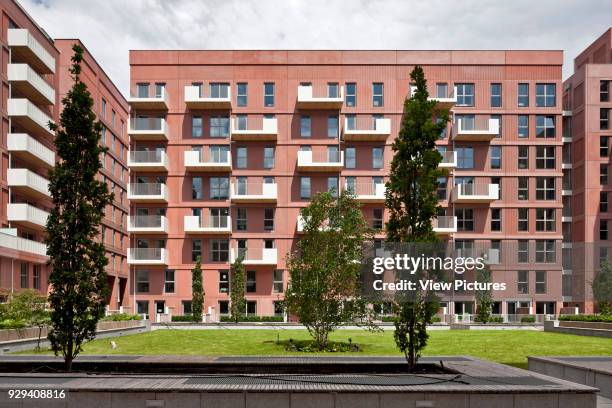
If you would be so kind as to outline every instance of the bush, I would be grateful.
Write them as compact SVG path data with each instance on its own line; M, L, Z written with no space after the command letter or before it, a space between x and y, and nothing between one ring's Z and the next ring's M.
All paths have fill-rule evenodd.
M240 318L240 322L284 322L283 316L243 316ZM230 316L220 316L220 322L231 323L235 321Z
M114 314L106 316L101 320L108 321L124 321L137 320L141 320L141 316L137 314L118 313L120 314Z
M172 319L172 322L193 322L192 320L192 316L190 315L173 315L171 319Z
M535 316L531 315L527 316L522 316L520 321L522 322L520 323L535 323Z
M1 321L0 322L0 329L20 329L29 326L27 322L23 320L9 319L5 319Z
M358 344L353 343L350 338L348 342L328 342L324 349L320 350L313 341L307 340L298 340L288 339L290 340L281 342L284 346L285 351L294 352L307 352L311 353L316 352L358 352L361 350Z
M612 323L612 316L604 315L561 315L558 320L567 321L574 321L593 322L597 322Z
M474 319L475 322L486 323L502 323L504 322L503 317L499 316L489 316L486 320L486 322L482 322L478 316Z
M382 316L381 319L382 322L386 322L393 323L395 318L394 316ZM440 323L441 321L441 317L437 316L434 316L432 319L432 323Z

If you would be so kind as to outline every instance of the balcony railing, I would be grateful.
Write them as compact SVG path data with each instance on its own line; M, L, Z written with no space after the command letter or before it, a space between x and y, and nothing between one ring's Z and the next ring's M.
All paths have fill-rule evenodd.
M131 170L142 171L167 171L168 169L167 165L168 161L167 154L164 150L156 150L148 151L143 150L141 151L138 150L134 151L130 151L128 158L128 166Z
M8 151L15 156L16 156L25 161L30 162L48 169L55 165L55 152L29 135L24 133L10 133L8 136L7 143Z
M469 203L490 202L499 199L499 184L479 183L467 183L465 184L457 184L453 190L454 198L454 202L459 203Z
M343 133L343 139L346 141L381 141L386 140L391 133L391 120L387 118L374 118L362 115L351 118L345 118Z
M277 118L268 118L261 116L249 115L246 120L246 125L240 119L235 117L231 118L231 138L234 140L260 140L264 141L275 140L277 139L278 129Z
M33 229L43 230L46 228L46 224L49 213L31 205L23 203L11 203L7 205L7 217L10 222L21 224Z
M166 119L162 117L131 117L129 121L128 132L132 139L137 141L142 140L168 140L168 135Z
M32 134L39 135L43 137L53 136L54 134L49 127L49 123L52 122L52 118L27 99L19 98L18 99L10 98L8 101L8 114L11 118L14 125L18 125L22 127Z
M442 156L442 160L439 165L440 168L456 168L457 164L457 152L455 151L448 151L444 152L440 152Z
M200 86L185 86L184 91L184 100L186 105L191 109L231 109L231 88L229 85L226 87L220 87L218 95L210 95L210 88L205 87L204 85Z
M165 248L129 248L128 253L128 264L139 265L167 265L167 254Z
M43 105L55 105L55 89L50 85L27 64L8 64L8 79L11 85L13 91L17 91L36 103Z
M249 182L245 183L231 183L231 200L235 202L277 202L277 185L273 183L253 182Z
M330 88L327 83L320 83L312 85L298 85L297 107L301 109L339 109L342 107L344 99L344 87L340 85L337 85Z
M360 182L350 185L345 185L345 189L352 192L356 197L357 200L363 202L385 202L385 183L376 183L372 182L366 183L358 183Z
M231 155L228 149L222 151L206 149L205 148L201 150L191 151L184 151L184 162L186 170L209 171L231 171L232 166Z
M438 216L432 220L433 231L440 235L444 235L453 233L457 232L457 216Z
M450 109L456 104L457 100L456 95L456 91L454 87L446 87L446 93L439 93L439 90L435 88L428 90L430 93L428 100L432 101L436 101L439 107L446 109ZM416 90L416 86L411 84L411 97Z
M26 63L33 67L36 71L42 74L51 74L55 73L56 60L38 41L27 29L22 29L10 28L8 31L8 45L11 49L11 53L13 54L13 58Z
M498 136L500 131L499 119L495 118L490 118L483 116L478 116L473 119L475 120L458 118L455 125L453 127L453 136L456 141L489 141Z
M196 233L227 234L231 233L231 216L215 216L208 214L204 214L200 216L184 216L184 226L185 232L192 233Z
M167 217L162 215L136 215L134 216L128 216L128 232L149 233L167 233Z
M238 257L242 257L244 265L277 265L277 248L249 248L245 249L231 248L230 255L230 261L233 263Z
M319 171L336 171L341 170L344 165L344 152L340 151L298 151L298 155L297 166L298 170Z
M167 192L166 185L162 183L130 183L128 186L128 199L137 202L167 202Z
M25 194L41 198L50 198L50 193L48 189L49 181L45 178L27 169L20 169L12 168L8 170L8 185L12 188L20 191Z
M23 238L17 236L17 230L15 229L3 228L5 229L0 229L0 248L3 248L35 255L47 258L46 252L47 248L44 243ZM10 252L7 256L11 257ZM6 251L4 251L3 255L5 255Z
M158 90L154 86L150 86L147 95L139 94L139 88L132 89L132 96L128 97L128 102L133 109L152 110L168 110L169 104L169 96L164 86Z

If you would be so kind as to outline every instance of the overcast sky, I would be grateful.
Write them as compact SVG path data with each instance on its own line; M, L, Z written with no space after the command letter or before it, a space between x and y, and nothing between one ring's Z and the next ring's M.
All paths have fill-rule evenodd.
M612 25L612 1L608 0L480 0L230 0L18 0L32 16L53 38L80 38L116 84L126 94L129 87L128 49L440 49L561 49L565 51L564 78L571 74L574 56Z

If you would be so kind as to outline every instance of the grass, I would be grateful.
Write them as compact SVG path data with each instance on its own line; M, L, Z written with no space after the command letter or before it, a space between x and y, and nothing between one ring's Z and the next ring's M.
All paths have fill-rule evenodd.
M168 355L201 355L210 356L233 355L315 355L311 353L285 353L283 344L277 344L277 336L279 341L310 339L306 330L158 330L145 333L113 338L117 345L116 349L112 349L110 343L111 339L94 340L84 346L84 354L104 355L109 354ZM546 355L612 355L612 340L603 338L534 331L521 331L467 330L465 331L430 331L430 339L423 355L468 355L522 368L527 368L527 356ZM331 341L346 341L350 338L361 347L361 352L341 353L337 355L343 356L372 355L400 355L393 340L393 332L388 330L382 333L372 333L356 330L340 330L331 335Z

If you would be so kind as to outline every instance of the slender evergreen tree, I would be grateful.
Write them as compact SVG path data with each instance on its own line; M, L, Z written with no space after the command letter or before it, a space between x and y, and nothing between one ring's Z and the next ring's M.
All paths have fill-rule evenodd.
M80 79L83 50L79 45L74 45L71 70L73 85L62 100L63 108L58 125L51 123L50 127L55 133L54 140L59 161L49 173L49 189L54 205L47 220L47 252L52 272L49 277L50 288L49 303L51 307L51 329L48 336L54 353L64 356L66 370L71 371L73 359L80 353L83 343L95 337L97 323L103 315L108 292L107 277L104 268L108 263L103 244L96 239L106 206L112 202L113 194L108 192L106 184L95 179L101 167L100 154L107 149L100 145L102 125L93 113L93 100L86 86Z
M232 320L237 323L242 319L245 313L246 306L245 289L245 271L242 254L240 254L231 266L230 295L230 311Z
M493 300L491 288L484 290L479 290L475 292L477 311L476 320L482 323L486 323L490 321L492 312ZM488 265L485 265L485 267L477 270L476 275L477 276L476 280L481 283L491 283L491 271Z
M387 241L393 243L433 243L438 240L433 230L432 221L439 209L437 196L438 178L445 176L445 172L438 167L443 157L435 149L435 144L446 127L448 119L448 111L438 107L436 102L428 100L427 84L423 70L420 66L415 66L409 77L417 90L405 102L400 131L392 146L394 153L390 171L390 178L386 185L386 205L390 214L389 220L386 224ZM438 309L438 303L434 293L418 290L408 293L398 293L395 298L395 328L394 337L397 345L404 354L411 370L415 367L421 351L425 347L428 337L426 326L431 323ZM424 278L424 275L416 275L412 278ZM428 270L420 272L427 275Z
M204 299L205 294L203 287L203 279L201 265L201 259L202 258L198 257L195 267L192 271L192 312L191 317L193 322L202 322Z
M595 301L597 302L600 314L605 315L612 315L612 266L608 258L604 258L601 263L600 268L591 284Z

